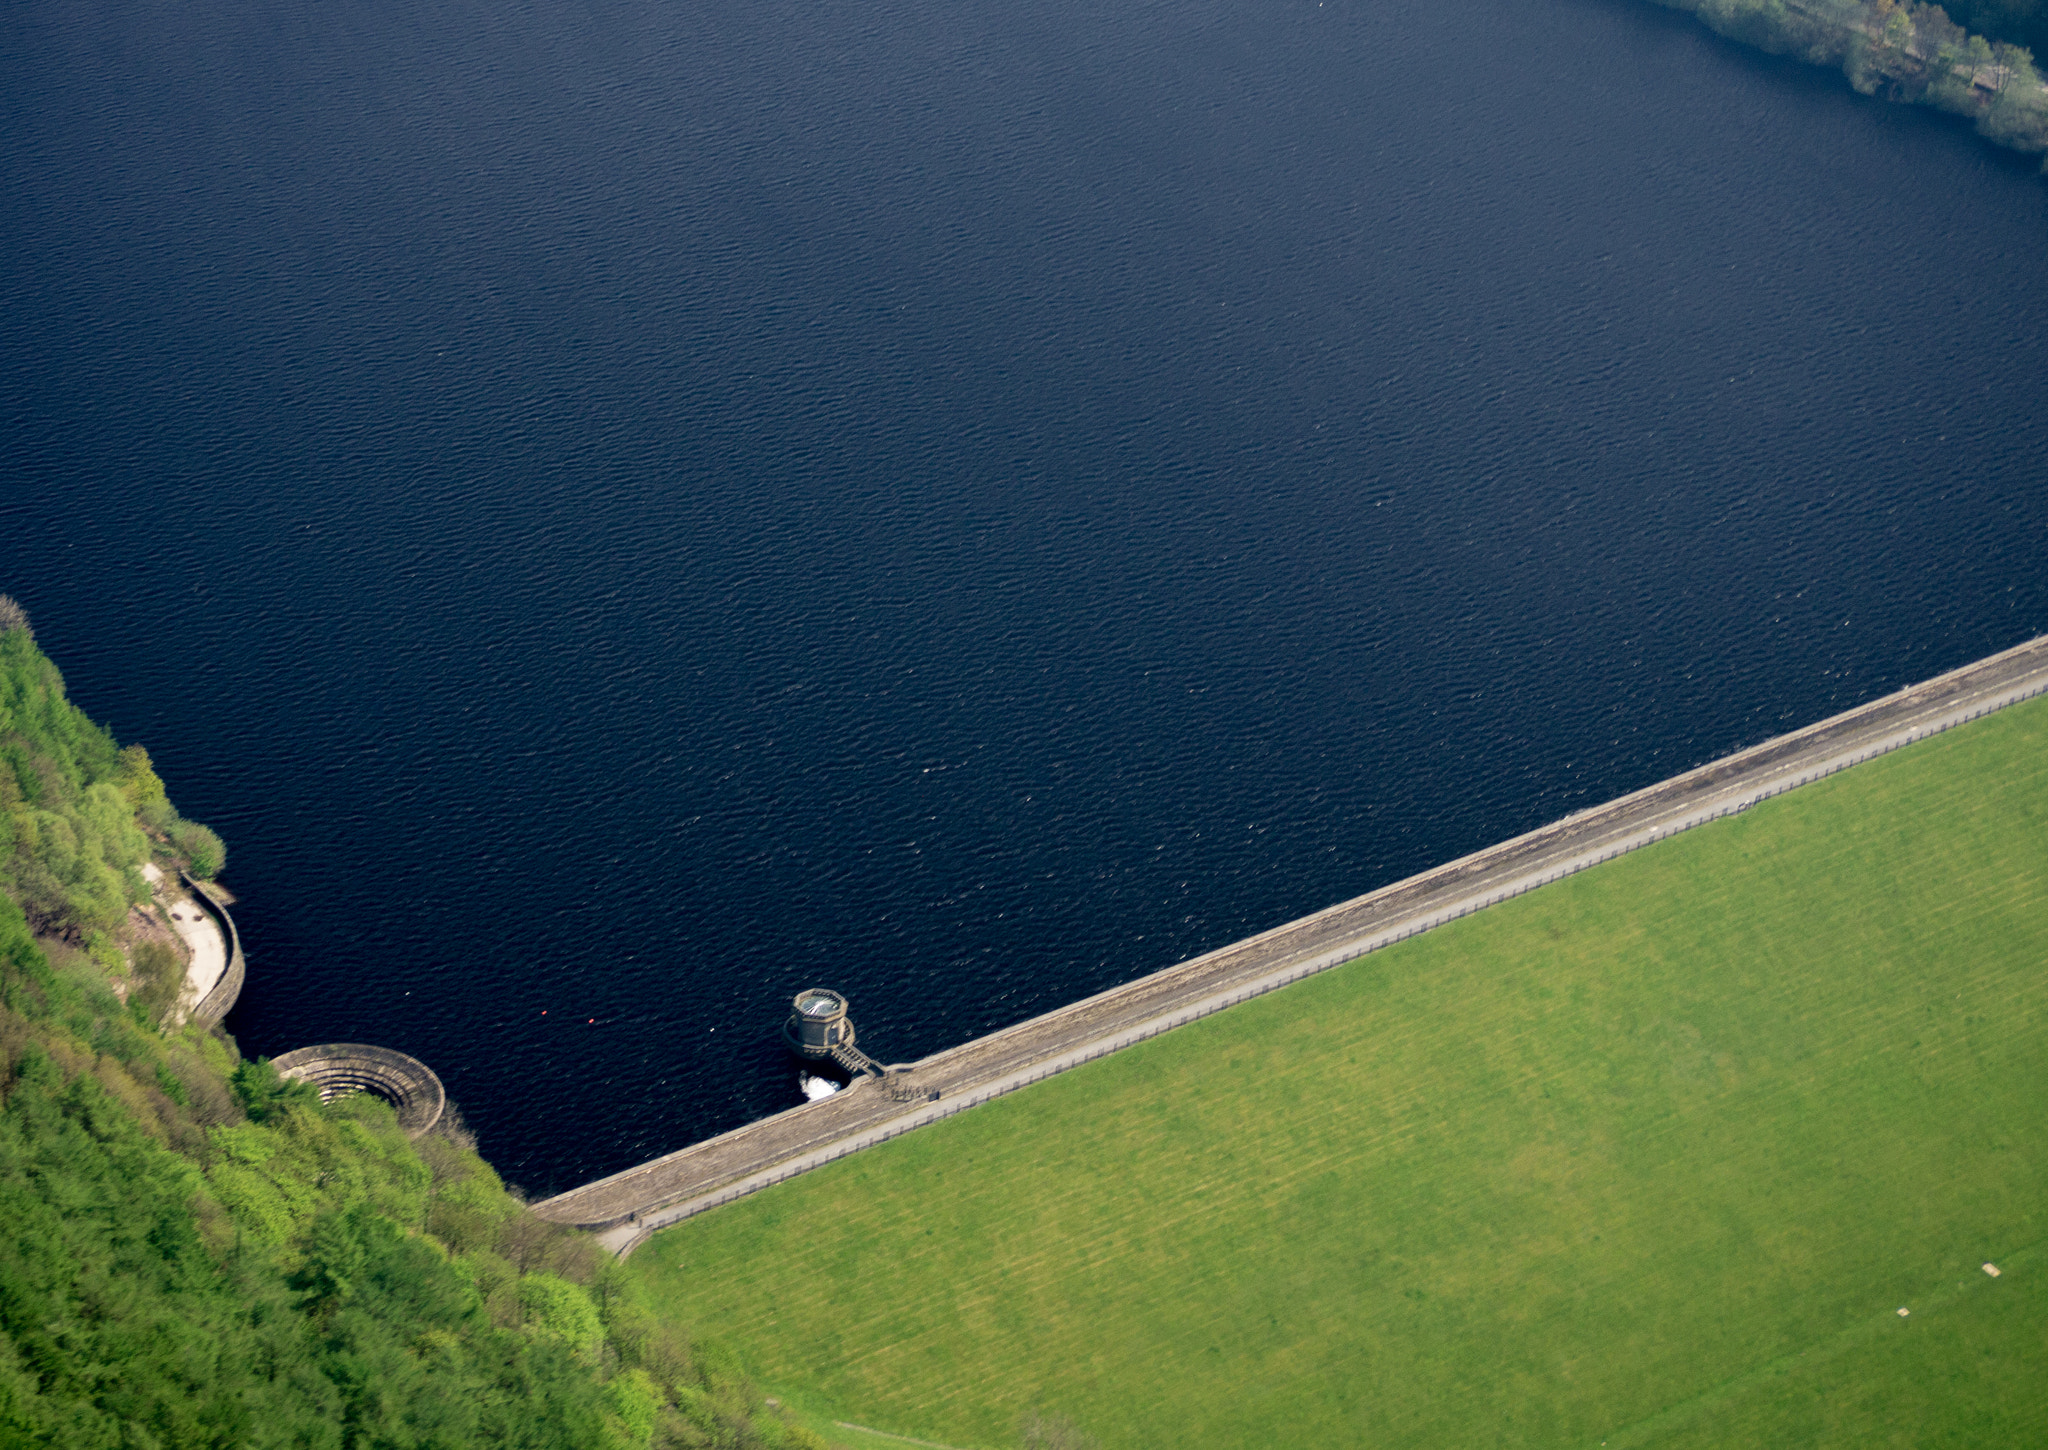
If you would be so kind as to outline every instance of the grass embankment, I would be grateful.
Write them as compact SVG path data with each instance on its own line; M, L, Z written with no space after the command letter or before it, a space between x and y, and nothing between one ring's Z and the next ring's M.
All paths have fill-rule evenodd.
M750 1369L814 1412L959 1445L1010 1444L1027 1409L1069 1415L1109 1445L1802 1444L2041 1444L2048 1433L2048 1051L2048 701L2010 710L1158 1039L665 1231L628 1264L651 1303L727 1334Z

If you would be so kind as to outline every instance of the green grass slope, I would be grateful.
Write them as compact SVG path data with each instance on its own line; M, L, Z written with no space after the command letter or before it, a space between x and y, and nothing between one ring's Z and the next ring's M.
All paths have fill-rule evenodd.
M666 1231L628 1263L643 1295L663 1312L718 1326L750 1369L811 1411L956 1445L1011 1444L1027 1410L1069 1416L1110 1446L2048 1444L2048 1132L2048 701L2008 711L1026 1090Z

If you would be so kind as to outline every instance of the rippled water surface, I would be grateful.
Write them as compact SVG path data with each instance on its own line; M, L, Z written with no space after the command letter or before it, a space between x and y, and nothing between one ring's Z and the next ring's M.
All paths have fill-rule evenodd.
M230 1026L250 1052L353 1038L410 1050L438 1067L508 1177L558 1189L798 1100L773 1035L791 992L814 981L845 989L877 1054L916 1057L1361 891L2048 629L2048 276L2043 185L1948 122L1853 97L1837 78L1739 52L1671 14L1617 0L1073 4L1008 0L152 3L19 0L1 28L0 587L22 596L85 708L154 752L179 804L227 835L252 977Z

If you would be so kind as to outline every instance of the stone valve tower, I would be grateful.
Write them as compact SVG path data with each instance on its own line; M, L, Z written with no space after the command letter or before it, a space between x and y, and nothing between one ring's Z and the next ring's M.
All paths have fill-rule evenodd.
M792 1012L783 1029L784 1039L791 1051L800 1057L815 1061L837 1060L844 1064L853 1054L856 1032L855 1025L848 1016L848 1002L841 994L823 988L809 988L794 997Z

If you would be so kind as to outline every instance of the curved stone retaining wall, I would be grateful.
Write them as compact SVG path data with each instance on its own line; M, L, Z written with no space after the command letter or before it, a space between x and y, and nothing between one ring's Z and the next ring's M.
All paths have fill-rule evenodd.
M447 1106L444 1087L437 1075L421 1061L402 1053L369 1044L337 1043L299 1048L273 1059L273 1064L283 1078L311 1082L317 1087L324 1102L351 1092L366 1092L391 1104L397 1111L399 1126L415 1139L436 1126Z
M227 965L220 979L194 1007L188 1020L205 1028L217 1026L236 1003L244 984L246 972L244 954L234 922L225 908L200 881L181 870L180 877L192 896L217 924L227 945Z

